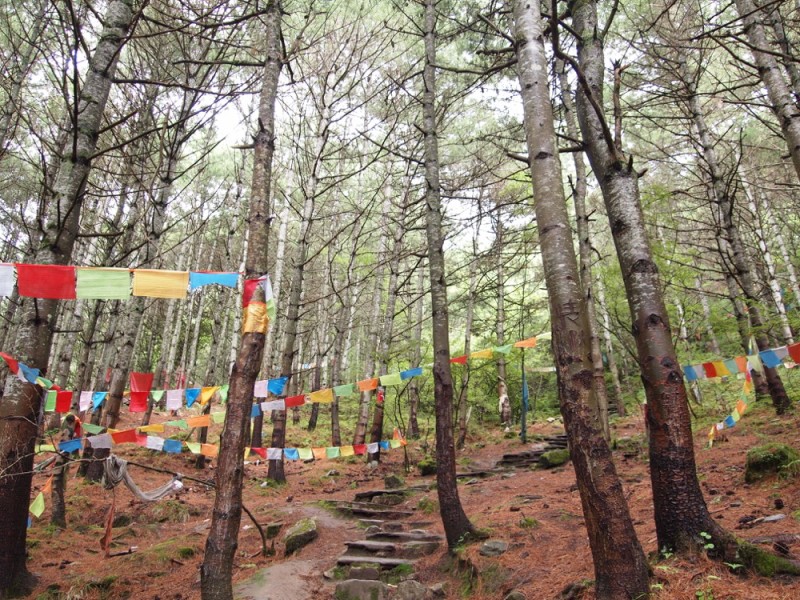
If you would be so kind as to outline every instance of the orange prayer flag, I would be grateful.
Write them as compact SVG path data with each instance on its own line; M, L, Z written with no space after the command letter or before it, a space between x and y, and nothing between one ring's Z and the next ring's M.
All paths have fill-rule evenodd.
M740 373L744 373L748 371L747 364L747 358L744 356L738 356L734 358Z
M377 388L379 384L379 378L373 378L372 379L368 379L357 382L357 384L359 391L364 392L373 390Z
M219 452L219 448L217 445L205 443L201 445L201 451L200 453L204 456L208 457L213 458L217 457Z
M189 427L207 427L211 425L211 420L210 415L202 415L186 419L186 422Z
M740 415L743 415L746 411L748 407L748 406L744 401L740 399L737 403L736 408Z
M53 476L52 474L45 484L42 489L42 493L47 494L51 492L52 490L52 486Z
M519 341L512 345L516 348L534 348L537 343L537 337L532 337L527 339Z
M316 460L324 459L327 458L327 452L325 447L321 447L323 448L312 448L313 455Z

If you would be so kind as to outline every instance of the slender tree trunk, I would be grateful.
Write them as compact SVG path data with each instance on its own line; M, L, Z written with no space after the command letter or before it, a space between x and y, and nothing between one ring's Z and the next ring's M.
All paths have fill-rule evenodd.
M613 347L610 317L607 308L605 297L605 291L602 281L597 281L598 301L603 322L603 336L609 371L611 376L618 416L623 417L626 415L623 392L621 384L619 368L616 361L616 355Z
M536 218L549 301L561 411L569 439L570 456L574 467L595 567L595 590L598 599L626 599L648 596L649 589L647 561L635 533L621 483L616 473L610 449L592 413L589 401L595 387L585 297L581 288L571 229L565 201L547 77L548 70L544 48L540 5L524 0L513 0L514 34L517 45L517 71L520 83L525 118L524 123L534 192Z
M233 600L232 575L241 521L245 439L249 429L252 392L261 366L266 332L255 331L242 334L238 354L231 373L228 405L221 440L216 475L216 492L210 530L200 571L201 581L201 597L205 600ZM248 240L245 271L247 276L260 276L266 272L269 235L270 195L272 180L272 163L275 146L275 105L279 77L283 61L281 49L281 0L271 0L261 18L265 38L266 56L264 64L258 115L258 131L255 139L254 162L248 218ZM260 288L255 294L262 295Z
M504 224L502 218L502 205L497 201L496 206L496 225L494 254L497 277L496 299L497 297L496 326L497 343L500 347L505 344L505 275L503 251L504 247ZM501 352L497 359L498 399L499 417L502 426L509 427L511 423L511 407L506 378L506 368L505 357Z
M418 378L412 378L409 383L409 419L407 431L407 436L416 440L420 436L418 421L419 391L419 385ZM414 342L419 342L422 338L422 332L424 309L424 270L420 267L418 270L418 276L417 289L419 296L416 305L416 315L413 338ZM412 366L416 368L419 366L421 359L422 343L413 343L413 353Z
M442 520L448 545L451 550L458 544L476 533L461 504L456 483L455 453L453 435L453 386L450 359L449 336L449 321L443 240L436 105L436 44L437 0L425 0L422 28L424 35L425 55L424 59L422 109L422 129L424 137L424 169L426 184L425 202L426 210L426 225L431 294L432 334L434 349L434 384L436 431L437 490Z
M107 6L103 19L103 27L75 108L75 121L72 128L73 142L61 161L57 177L47 202L51 217L46 224L33 255L35 263L64 265L70 262L77 237L86 184L120 50L127 39L133 18L134 0L112 0ZM11 375L6 378L0 412L0 472L4 473L0 485L0 581L0 597L27 575L25 562L28 506L31 487L34 444L42 397L40 388ZM15 356L33 368L46 369L51 349L53 320L59 301L37 299L26 304L13 350Z
M465 366L462 370L461 385L458 402L458 435L455 447L460 450L464 448L467 432L469 379L470 375L469 367ZM474 307L477 283L477 252L473 252L475 256L470 264L468 297L465 321L465 333L464 352L468 357L471 352L471 342L474 313ZM473 241L473 250L477 251L477 238L478 233L477 228Z
M649 455L658 547L684 551L702 541L702 531L711 536L721 556L729 557L728 550L733 538L710 516L697 479L693 440L687 394L671 335L671 330L662 292L662 287L647 235L639 197L638 176L631 161L612 142L603 115L597 113L603 104L604 53L594 0L577 0L571 7L573 28L578 36L578 59L585 84L581 86L577 100L577 113L582 134L592 168L600 184L621 268L633 324L632 331L636 343L638 360L647 399L647 419L650 435Z
M700 277L696 277L695 282L696 289L698 292L700 302L703 313L706 330L706 334L709 340L710 350L714 356L721 356L721 349L714 329L711 321L712 316L707 295L703 291L703 283Z

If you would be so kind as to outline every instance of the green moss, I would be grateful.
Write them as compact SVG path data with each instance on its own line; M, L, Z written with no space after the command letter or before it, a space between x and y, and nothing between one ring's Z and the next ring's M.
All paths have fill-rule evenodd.
M739 559L745 566L759 574L766 577L770 577L780 573L794 575L800 575L800 568L795 565L791 562L779 556L764 551L749 543L740 543L737 554Z
M426 456L416 464L421 476L426 476L435 474L437 470L436 461L431 456Z
M418 502L417 509L427 514L432 514L438 511L438 502L434 501L427 497L422 497Z
M770 443L755 447L748 451L746 459L745 476L745 482L750 483L758 481L773 474L787 476L795 474L800 466L800 454L788 445L777 443Z
M196 554L196 550L191 547L180 547L177 552L178 556L183 559L187 559L192 557Z
M559 449L546 452L542 454L539 460L539 465L544 468L551 468L565 464L569 459L569 451L566 449Z

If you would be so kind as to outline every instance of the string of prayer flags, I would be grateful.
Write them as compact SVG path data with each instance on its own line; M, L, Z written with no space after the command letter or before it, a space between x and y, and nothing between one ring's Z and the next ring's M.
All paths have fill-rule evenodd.
M169 299L186 297L189 280L189 273L184 271L176 271L145 269L134 269L133 274L133 295Z
M723 421L719 422L712 426L708 434L709 442L709 447L712 447L717 432L727 428L734 427L748 409L748 397L753 388L751 375L749 370L745 368L745 379L740 396L731 414L726 417Z
M15 264L17 275L17 289L21 296L50 299L76 299L76 268L72 266L27 264Z
M401 374L399 372L380 376L380 385L385 387L388 386L397 386L402 384L402 379Z
M129 269L117 268L94 268L78 267L77 271L76 286L76 299L99 299L108 300L117 299L121 300L128 299L131 295L131 277Z
M327 388L313 392L308 395L309 399L312 403L333 403L333 391L331 388Z
M189 272L189 286L191 291L204 286L215 284L231 288L236 288L239 278L239 274L235 272Z
M15 273L14 266L10 264L0 264L0 297L7 297L12 295L15 283Z

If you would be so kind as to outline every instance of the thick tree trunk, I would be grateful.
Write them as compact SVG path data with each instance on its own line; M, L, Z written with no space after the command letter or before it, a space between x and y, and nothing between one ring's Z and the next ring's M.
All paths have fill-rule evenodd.
M200 571L201 583L201 597L205 600L233 600L232 577L242 513L242 493L244 470L243 457L246 436L249 431L252 393L262 362L266 332L249 332L242 335L238 354L231 373L228 403L216 471L216 492L211 524ZM248 244L244 270L249 277L260 276L266 272L269 231L269 223L273 157L275 146L275 104L280 73L283 62L281 47L281 0L272 0L261 17L264 30L266 53L263 71L258 116L258 130L255 140L254 161L248 222ZM259 288L255 294L263 294Z
M633 324L632 329L647 400L647 419L650 435L649 453L658 547L683 551L702 541L701 532L710 535L723 556L733 538L710 516L697 479L693 440L686 388L672 341L670 325L662 294L662 287L647 235L639 197L638 177L631 160L613 146L603 116L596 111L603 106L604 55L594 0L578 0L571 5L573 27L578 37L578 58L585 84L579 91L577 109L580 126L592 168L600 184L621 268Z
M68 265L79 231L79 223L86 184L120 50L127 38L133 17L134 0L113 0L108 4L103 20L103 28L75 108L76 121L72 131L73 143L62 159L55 182L47 202L50 216L33 255L34 263ZM26 575L25 557L26 549L27 518L33 461L33 449L41 403L41 389L12 375L6 378L0 412L0 472L4 473L0 485L0 580L0 597ZM51 349L53 319L59 301L38 299L26 303L13 352L15 356L33 368L46 369Z
M443 245L442 214L440 191L438 142L436 107L436 42L437 0L425 0L423 22L425 56L424 61L422 107L422 129L424 136L424 154L426 225L431 294L432 332L434 351L434 380L437 480L437 490L442 520L448 545L451 550L457 545L476 533L461 504L456 483L455 452L453 434L453 386L450 359L448 302Z
M589 401L594 389L593 367L587 320L586 301L580 285L579 272L565 200L547 78L547 63L544 49L540 5L526 0L513 0L514 32L517 45L517 69L523 101L524 122L534 193L536 218L550 307L553 341L561 410L569 439L570 456L574 467L595 567L595 590L598 599L626 599L647 596L649 589L647 561L635 533L621 483L616 473L610 449L592 413Z

